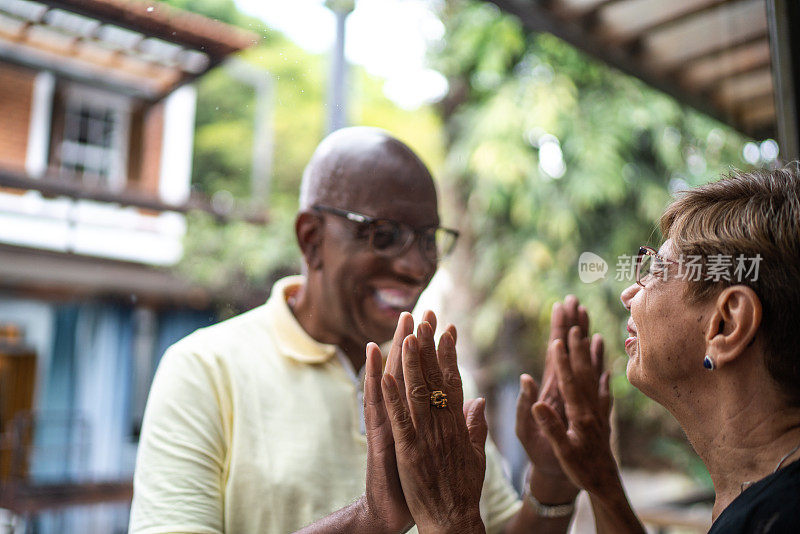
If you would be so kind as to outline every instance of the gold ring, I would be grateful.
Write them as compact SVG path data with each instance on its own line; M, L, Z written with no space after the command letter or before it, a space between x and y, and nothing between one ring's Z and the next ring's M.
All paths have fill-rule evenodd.
M438 390L432 392L430 398L430 404L438 409L442 409L447 407L447 395L443 392Z

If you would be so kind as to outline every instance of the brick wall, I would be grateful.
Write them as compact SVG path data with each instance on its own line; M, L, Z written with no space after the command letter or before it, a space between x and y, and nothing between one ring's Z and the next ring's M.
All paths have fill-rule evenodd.
M0 62L0 166L20 170L24 170L29 129L33 85L36 72L32 70L18 67Z

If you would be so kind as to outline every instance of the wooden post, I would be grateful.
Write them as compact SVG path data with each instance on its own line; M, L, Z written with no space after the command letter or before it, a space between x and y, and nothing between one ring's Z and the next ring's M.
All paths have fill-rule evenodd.
M797 32L797 25L800 21L800 7L795 0L769 0L766 2L772 65L773 86L778 130L778 142L781 154L780 159L784 162L800 159L800 122L798 118L798 97L800 93L800 39Z

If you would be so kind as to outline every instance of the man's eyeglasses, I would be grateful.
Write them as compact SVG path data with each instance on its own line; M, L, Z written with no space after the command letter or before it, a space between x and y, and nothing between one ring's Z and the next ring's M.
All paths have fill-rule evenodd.
M669 264L678 264L679 262L664 257L658 254L656 250L647 246L640 246L636 261L636 283L645 288L644 280L649 276L659 276L666 280L666 275Z
M435 262L443 258L451 252L459 235L458 231L441 227L430 227L419 229L415 229L408 225L388 219L375 218L347 210L321 205L315 205L311 208L323 212L329 213L359 224L363 236L368 238L370 247L376 254L387 257L399 256L405 253L412 244L416 238L421 252L426 259Z

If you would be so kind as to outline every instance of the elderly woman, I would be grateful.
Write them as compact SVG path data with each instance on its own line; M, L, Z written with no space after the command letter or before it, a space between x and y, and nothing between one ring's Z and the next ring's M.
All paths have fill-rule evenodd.
M627 376L632 385L664 406L678 419L690 442L708 468L716 490L711 532L800 532L800 400L800 179L795 170L738 172L716 182L687 191L668 208L660 220L665 241L658 250L640 248L636 282L621 293L622 302L630 314L625 350L628 355ZM570 332L566 344L556 339L549 348L565 403L566 419L561 418L552 403L540 402L533 406L533 415L549 438L564 470L576 484L589 491L599 532L643 532L627 502L609 446L609 401L607 381L597 379L591 368L592 356L603 349L598 340L591 344L577 332Z

